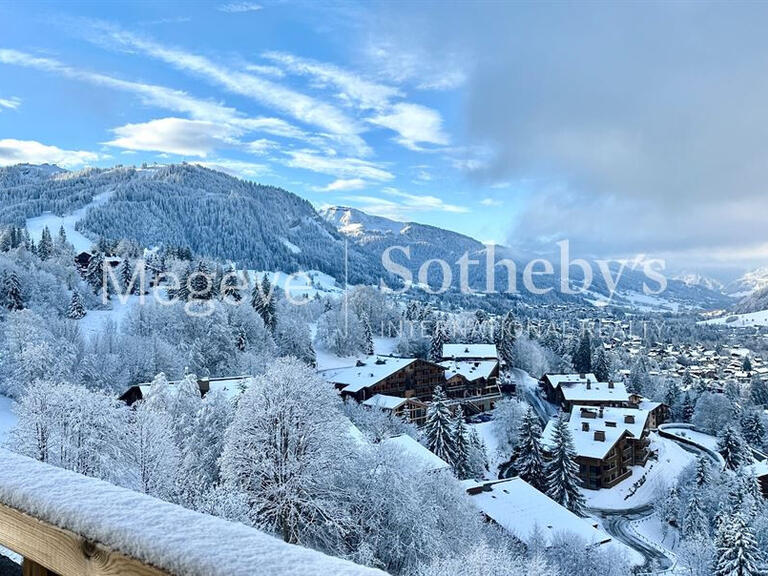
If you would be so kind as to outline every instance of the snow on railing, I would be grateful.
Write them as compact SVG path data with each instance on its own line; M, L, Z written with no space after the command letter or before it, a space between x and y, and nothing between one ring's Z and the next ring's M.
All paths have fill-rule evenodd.
M253 528L196 512L98 480L48 465L5 450L0 450L0 545L16 552L25 558L25 574L47 574L52 572L62 576L102 576L118 574L149 576L164 574L212 576L252 575L275 576L315 576L319 574L374 576L384 573L301 547L287 544Z

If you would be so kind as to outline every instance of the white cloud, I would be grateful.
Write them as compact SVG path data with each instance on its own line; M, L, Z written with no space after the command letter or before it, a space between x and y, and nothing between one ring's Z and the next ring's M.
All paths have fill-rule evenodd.
M45 163L56 164L64 168L75 168L90 164L99 160L99 155L95 152L62 149L55 146L46 145L36 141L9 139L1 139L0 144L0 166L6 166L20 163L41 164Z
M220 5L217 8L218 11L229 13L242 13L258 11L262 9L261 5L251 2L233 2Z
M287 151L288 158L283 162L286 166L304 169L319 173L330 175L340 179L352 179L356 178L379 181L388 181L393 179L394 175L372 162L360 159L321 155L311 150Z
M218 146L236 143L232 129L225 125L205 121L189 120L178 118L162 118L143 123L129 124L113 129L116 138L106 144L132 150L154 151L185 156L205 157Z
M249 152L253 154L261 156L266 154L271 151L279 148L279 144L271 140L265 139L258 139L247 144L246 147Z
M387 107L392 99L403 94L398 88L366 80L357 75L332 64L324 63L281 52L266 52L263 57L281 65L291 73L312 77L321 86L335 86L340 91L337 97L362 109L381 109Z
M14 97L7 98L0 98L0 111L3 109L9 109L14 110L18 108L21 104L21 99Z
M463 213L470 212L468 208L461 206L445 203L442 199L435 196L427 195L417 195L400 191L394 188L386 188L382 191L387 194L401 199L402 204L408 209L422 211L440 211L454 213Z
M144 39L128 32L107 28L100 31L120 46L134 50L160 60L176 68L202 77L214 84L222 87L228 91L251 99L304 123L314 126L339 137L344 137L345 144L358 155L367 155L372 151L358 134L363 130L356 122L331 105L271 81L250 73L232 69L208 58L191 52L165 46L153 41Z
M504 205L502 201L491 198L484 198L480 203L484 206L492 207L496 207Z
M419 144L423 143L439 145L448 145L449 137L443 132L442 123L442 118L437 111L418 104L406 103L397 103L387 112L368 119L372 123L393 130L399 134L397 141L410 149L419 150Z
M199 165L216 170L222 171L234 176L247 179L251 179L262 176L270 172L269 167L262 164L229 159L214 159L203 162L197 162Z
M366 188L368 184L365 180L358 178L352 179L338 179L328 184L327 186L315 188L316 191L329 192L334 192L358 190Z
M391 80L398 83L410 83L423 90L450 90L458 88L466 82L467 76L465 69L464 59L455 53L449 52L438 52L419 46L403 46L408 43L407 39L401 38L370 43L365 50L365 54L372 63L372 68Z

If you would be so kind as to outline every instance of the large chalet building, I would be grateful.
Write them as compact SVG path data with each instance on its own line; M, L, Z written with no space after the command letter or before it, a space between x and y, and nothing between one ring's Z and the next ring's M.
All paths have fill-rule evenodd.
M560 405L564 410L569 411L575 405L625 407L630 406L630 397L623 382L599 382L593 373L585 374L545 374L540 381L540 385L549 402Z
M327 370L322 372L322 376L337 389L343 398L351 398L366 405L394 413L417 424L422 424L426 415L426 408L438 386L443 387L450 406L461 406L468 415L493 409L502 396L498 383L499 367L495 345L472 345L458 344L445 346L443 350L444 358L439 363L413 358L403 358L381 355L368 357L358 360L355 366Z
M576 455L575 460L579 466L579 475L585 488L590 489L610 488L632 475L631 466L644 465L647 461L649 454L649 411L632 408L581 406L577 405L572 408L568 422ZM554 418L547 424L542 437L542 444L545 451L552 450L555 422Z

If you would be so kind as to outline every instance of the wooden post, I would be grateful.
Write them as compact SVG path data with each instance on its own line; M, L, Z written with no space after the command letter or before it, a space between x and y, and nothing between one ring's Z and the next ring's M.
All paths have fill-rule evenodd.
M24 558L22 566L22 576L56 576L53 572L49 572L46 568L26 558Z

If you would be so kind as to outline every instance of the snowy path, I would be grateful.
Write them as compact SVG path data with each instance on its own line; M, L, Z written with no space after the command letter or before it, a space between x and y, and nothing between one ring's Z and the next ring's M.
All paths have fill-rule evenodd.
M93 201L89 204L75 211L68 215L60 216L47 212L37 217L27 219L26 226L32 238L38 243L46 226L55 237L59 229L63 226L67 235L68 241L73 244L76 252L87 251L91 249L93 241L75 229L76 223L83 218L91 207L101 204L107 201L112 192L104 192L93 197Z
M512 368L510 371L515 378L519 397L524 400L533 407L544 426L551 417L557 414L558 408L540 397L539 392L539 386L537 381L522 369L516 368Z

